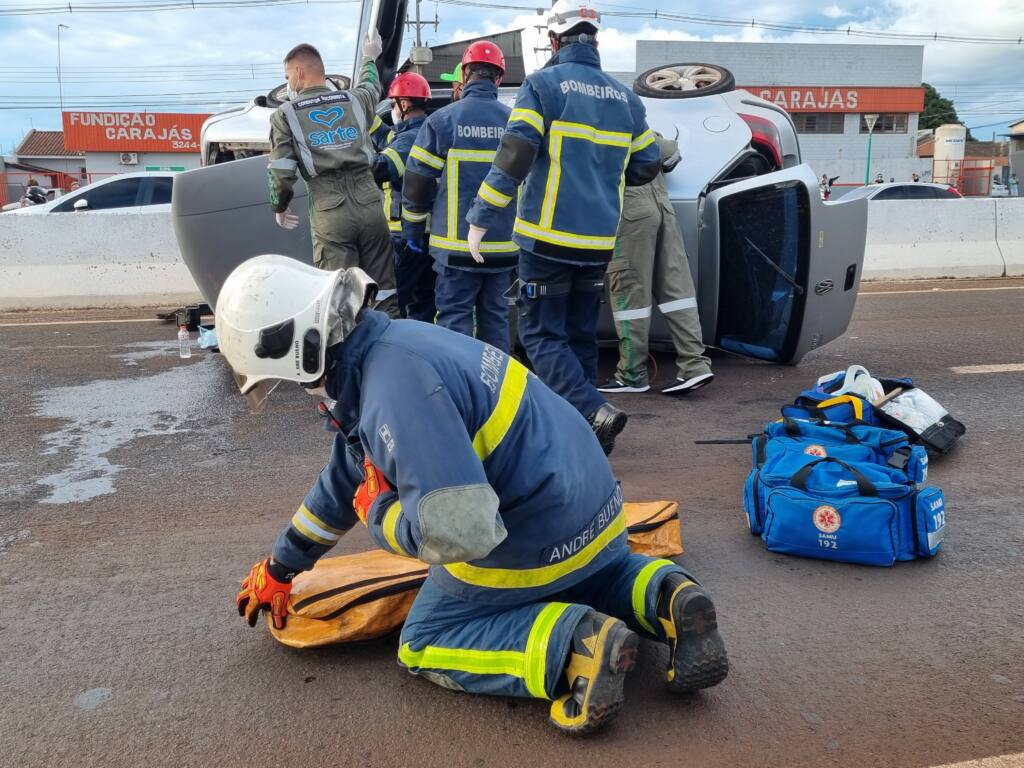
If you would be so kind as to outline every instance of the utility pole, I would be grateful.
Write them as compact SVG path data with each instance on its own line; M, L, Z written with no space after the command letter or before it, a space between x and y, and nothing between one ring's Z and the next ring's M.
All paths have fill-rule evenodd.
M59 93L59 100L61 116L63 115L62 73L61 52L61 29L70 29L70 27L62 23L57 25L57 42L58 64L57 69Z
M864 114L863 116L868 130L869 140L868 138L867 157L865 175L865 185L870 184L870 175L871 155L873 130L879 117L879 114Z
M422 42L421 31L423 27L432 26L436 32L440 21L435 10L435 19L431 21L421 21L420 6L422 0L415 0L415 21L406 20L406 26L415 29L415 44L410 52L410 60L416 72L422 74L422 67L432 62L432 51L427 47L423 46Z

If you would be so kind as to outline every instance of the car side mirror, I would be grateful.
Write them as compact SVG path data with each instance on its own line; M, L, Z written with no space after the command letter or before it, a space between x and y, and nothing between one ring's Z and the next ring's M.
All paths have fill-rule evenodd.
M73 205L73 209L76 211L88 210L89 206L87 199L83 198L76 201Z

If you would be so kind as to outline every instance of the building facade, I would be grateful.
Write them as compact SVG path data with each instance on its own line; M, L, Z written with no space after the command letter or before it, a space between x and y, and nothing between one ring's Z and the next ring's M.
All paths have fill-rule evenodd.
M893 45L750 43L687 41L638 41L636 51L636 67L638 74L663 65L687 62L723 66L734 74L737 87L774 103L790 112L798 133L803 160L820 175L837 177L836 192L862 184L880 172L885 180L907 181L915 171L925 180L930 177L931 163L917 156L918 119L924 103L923 75L923 46ZM871 161L868 169L868 122L864 115L878 115L871 136Z

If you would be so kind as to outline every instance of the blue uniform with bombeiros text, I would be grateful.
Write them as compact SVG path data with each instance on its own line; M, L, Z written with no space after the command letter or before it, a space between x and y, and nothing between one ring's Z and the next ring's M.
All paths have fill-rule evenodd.
M327 392L338 401L333 414L341 426L330 460L274 548L274 559L295 570L307 570L358 521L351 505L366 454L395 490L380 494L368 512L370 537L385 550L430 563L429 575L403 630L398 659L411 670L469 691L548 698L556 694L573 630L589 607L618 617L658 637L655 603L662 579L680 566L628 552L621 492L597 440L582 417L516 361L489 345L439 327L411 321L395 321L369 310L346 341L328 350Z
M519 266L524 311L519 322L520 335L534 368L545 381L587 417L606 401L596 388L597 366L596 324L599 306L604 294L604 269L613 254L624 186L649 183L660 171L660 152L646 121L644 105L634 93L601 70L597 47L579 42L560 49L544 68L531 74L520 89L500 149L467 217L470 223L489 229L511 205L521 184L513 237L522 250Z
M411 151L403 193L404 230L408 239L415 239L422 230L424 218L431 213L430 252L435 261L437 313L436 323L442 326L480 339L506 352L509 347L508 305L505 296L510 284L510 272L518 263L518 247L512 239L514 211L511 207L498 213L481 247L485 261L481 265L470 257L465 217L497 151L511 110L499 101L497 86L488 80L473 80L464 86L460 100L433 113L422 128Z

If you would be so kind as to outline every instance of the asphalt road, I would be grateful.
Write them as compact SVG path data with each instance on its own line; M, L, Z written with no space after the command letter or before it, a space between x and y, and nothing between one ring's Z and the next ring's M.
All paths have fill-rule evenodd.
M566 766L923 766L1024 752L1024 493L1020 464L1024 455L1024 281L947 282L873 286L861 298L848 336L808 356L799 367L779 367L715 355L716 383L681 403L655 394L618 397L633 416L612 459L629 499L678 499L688 564L713 591L732 662L732 673L719 688L684 699L661 690L664 649L645 641L621 717L610 731L583 742L565 738L548 727L544 703L475 697L443 690L404 672L395 661L396 642L304 652L278 646L262 626L252 631L234 614L233 595L250 564L265 554L325 460L329 440L303 393L281 388L263 417L248 415L220 358L204 353L179 361L170 325L129 321L145 312L0 315L0 764L6 766ZM771 555L748 532L739 504L750 453L746 446L694 446L694 439L743 437L777 415L779 405L822 374L855 363L891 376L909 374L967 425L969 432L953 455L933 463L931 480L945 490L948 512L945 549L938 558L883 570ZM1017 372L953 373L954 366L1018 364ZM343 541L338 552L365 550L369 539L359 530ZM51 324L68 320L129 318L128 322ZM660 379L672 376L671 360L660 357Z

